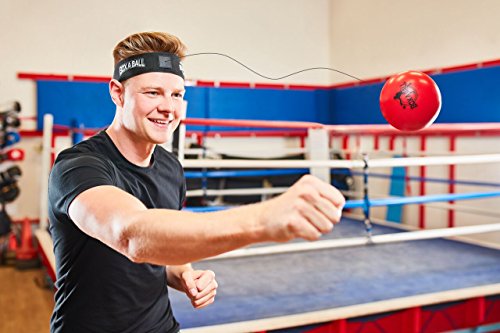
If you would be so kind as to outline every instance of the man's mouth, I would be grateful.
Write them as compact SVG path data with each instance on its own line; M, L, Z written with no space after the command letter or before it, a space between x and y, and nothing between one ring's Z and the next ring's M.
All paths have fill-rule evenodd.
M173 119L155 119L149 118L147 119L157 125L162 126L167 126L171 123Z

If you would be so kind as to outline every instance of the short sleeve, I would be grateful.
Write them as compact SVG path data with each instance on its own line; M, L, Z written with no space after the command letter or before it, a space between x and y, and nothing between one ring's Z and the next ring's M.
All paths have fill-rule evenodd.
M49 206L56 212L67 214L69 206L76 197L83 192L93 187L105 185L114 185L114 181L113 170L109 163L103 157L87 154L70 154L72 155L57 161L52 169L49 179Z
M186 183L185 179L183 179L182 184L180 191L180 196L178 196L182 199L180 199L179 208L177 209L181 210L183 207L186 200Z

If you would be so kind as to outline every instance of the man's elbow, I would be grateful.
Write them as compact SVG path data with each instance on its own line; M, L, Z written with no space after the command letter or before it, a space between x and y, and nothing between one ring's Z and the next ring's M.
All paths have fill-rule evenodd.
M115 235L113 243L115 244L115 249L130 260L135 263L141 263L145 262L143 254L144 250L142 249L141 242L134 231L134 223L125 223L116 223L115 229L113 233Z
M115 249L134 263L147 263L161 265L183 265L203 258L200 254L192 251L191 247L175 246L166 246L163 244L159 248L155 247L155 240L148 240L148 232L145 232L145 223L141 219L141 214L135 214L127 217L127 221L121 221L115 224L114 233L115 237L114 244L116 244ZM156 245L158 246L157 240Z

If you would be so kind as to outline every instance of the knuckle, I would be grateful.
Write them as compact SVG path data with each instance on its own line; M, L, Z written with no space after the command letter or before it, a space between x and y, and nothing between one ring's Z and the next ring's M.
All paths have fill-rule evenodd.
M309 241L313 241L317 240L320 236L320 233L308 233L304 238Z
M300 230L299 226L300 222L296 219L290 219L286 225L286 229L290 235L295 235L299 232L296 231Z
M305 200L311 202L317 201L319 197L318 193L314 190L315 189L310 187L306 187L302 190L304 191L298 195Z
M301 214L304 212L305 206L305 202L303 200L299 199L293 202L292 207L293 211L298 213Z
M333 225L334 224L326 222L328 223L326 223L322 224L320 231L323 233L327 233L331 231L332 231L333 227Z
M298 184L301 186L309 185L314 184L314 183L316 179L315 177L309 174L306 174L301 177L297 183Z

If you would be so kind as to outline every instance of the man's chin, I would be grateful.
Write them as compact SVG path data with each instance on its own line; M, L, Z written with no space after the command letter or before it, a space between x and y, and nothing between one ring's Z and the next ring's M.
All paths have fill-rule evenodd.
M169 131L167 135L163 135L159 136L158 135L150 137L150 139L152 143L161 145L166 143L170 141L172 137L173 133L172 133Z

